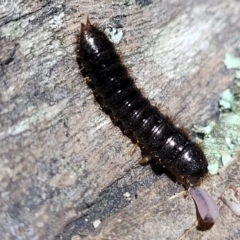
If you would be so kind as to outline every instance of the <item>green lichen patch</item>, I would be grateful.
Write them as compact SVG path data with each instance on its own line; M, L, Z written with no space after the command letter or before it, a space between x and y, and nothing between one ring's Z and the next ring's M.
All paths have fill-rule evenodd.
M219 119L215 121L210 122L207 126L203 127L194 127L194 131L205 135L204 139L202 143L205 154L208 160L209 165L208 167L209 173L213 175L218 173L220 166L226 166L240 151L240 83L238 79L235 79L234 86L230 89L226 89L220 96L219 104L220 106L220 110ZM224 62L227 69L235 69L240 69L240 58L234 57L228 54L227 53ZM240 74L238 70L237 70L238 74Z
M111 28L106 28L104 32L106 33L109 38L111 42L116 43L114 44L119 44L123 36L123 31L121 29Z
M236 71L235 79L236 77L236 79L240 79L240 70L238 70L239 71Z
M231 105L233 101L234 97L233 94L230 89L226 89L225 92L224 90L220 96L221 98L219 102L220 106L224 108L225 109L231 109Z
M240 58L234 56L229 54L226 54L225 56L224 63L227 69L240 69Z

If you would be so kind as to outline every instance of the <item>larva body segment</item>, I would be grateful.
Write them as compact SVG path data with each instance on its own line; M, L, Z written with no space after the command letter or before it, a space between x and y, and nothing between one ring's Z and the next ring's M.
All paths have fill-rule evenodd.
M135 85L126 68L123 64L113 45L104 33L94 26L88 21L86 25L82 25L81 33L78 48L78 61L90 79L93 86L93 91L97 99L100 99L101 105L109 111L112 118L121 123L121 129L129 133L142 149L170 171L174 174L179 182L183 183L186 187L199 185L208 172L207 168L208 164L202 150L198 145L191 141L187 135L180 129L175 127L168 117L164 116L158 109L150 104L149 100L144 97L140 91Z

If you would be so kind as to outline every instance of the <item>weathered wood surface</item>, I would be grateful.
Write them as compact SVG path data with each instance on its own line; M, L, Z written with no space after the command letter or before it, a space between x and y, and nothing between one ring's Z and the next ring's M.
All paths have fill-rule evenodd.
M240 2L236 0L190 1L181 0L165 1L110 1L106 0L96 1L51 1L2 1L0 8L0 57L1 61L0 72L1 105L0 112L0 183L0 239L178 239L188 229L183 238L184 239L240 239L240 220L219 200L221 218L213 228L207 231L198 231L194 225L196 218L195 207L190 197L185 198L181 195L174 198L170 198L184 189L164 175L156 175L149 166L141 167L137 162L141 158L139 149L131 158L128 154L132 144L110 121L95 102L80 73L76 62L75 47L81 21L85 21L87 15L103 28L110 26L123 29L124 35L118 47L136 80L137 84L154 103L160 106L182 126L190 127L194 124L203 124L207 120L216 116L219 95L232 81L233 75L225 70L223 63L225 53L233 52L240 48ZM209 179L203 186L217 199L221 197L227 187L239 185L240 162L236 161L218 176ZM101 219L102 223L96 230L92 226L93 220ZM129 200L122 195L127 192L131 194Z

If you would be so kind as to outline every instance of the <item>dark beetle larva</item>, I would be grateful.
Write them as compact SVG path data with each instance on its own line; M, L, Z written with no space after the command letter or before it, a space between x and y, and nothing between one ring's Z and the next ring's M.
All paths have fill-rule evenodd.
M203 152L197 144L191 141L185 132L174 126L172 122L155 107L150 104L149 100L144 97L140 91L135 85L126 68L123 64L113 45L105 34L93 25L87 19L87 25L82 24L81 32L78 47L78 62L81 68L90 80L90 85L92 88L96 98L101 105L110 115L113 121L120 123L120 128L138 144L145 153L155 159L176 176L177 180L188 188L190 187L191 192L196 203L199 207L199 211L208 222L214 222L217 214L212 213L216 208L208 195L199 188L196 188L202 181L208 172L208 164Z
M150 104L149 100L144 97L140 91L135 85L126 68L123 64L113 45L104 33L92 25L88 21L86 25L82 25L79 47L79 61L81 65L85 70L87 75L90 79L93 86L94 92L98 99L101 98L101 104L108 109L113 119L121 123L122 129L130 134L135 141L144 149L146 153L159 161L164 166L176 176L177 180L187 186L200 184L202 180L208 171L207 168L208 165L205 157L199 146L191 141L185 133L180 129L175 127L168 118L163 115L158 109Z

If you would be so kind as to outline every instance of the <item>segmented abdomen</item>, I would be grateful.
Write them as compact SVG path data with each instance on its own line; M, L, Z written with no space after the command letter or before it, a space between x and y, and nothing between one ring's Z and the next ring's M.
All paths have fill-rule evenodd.
M149 100L144 97L140 91L135 85L126 68L123 64L113 45L102 31L92 25L88 22L86 25L82 25L81 34L78 49L79 52L78 59L80 66L84 68L91 81L94 93L96 97L104 108L107 109L113 119L121 123L121 128L129 134L148 154L156 159L176 176L177 180L181 182L187 186L199 184L207 172L207 161L200 147L191 141L185 133L180 129L175 127L169 119L165 116L155 107L150 104Z

